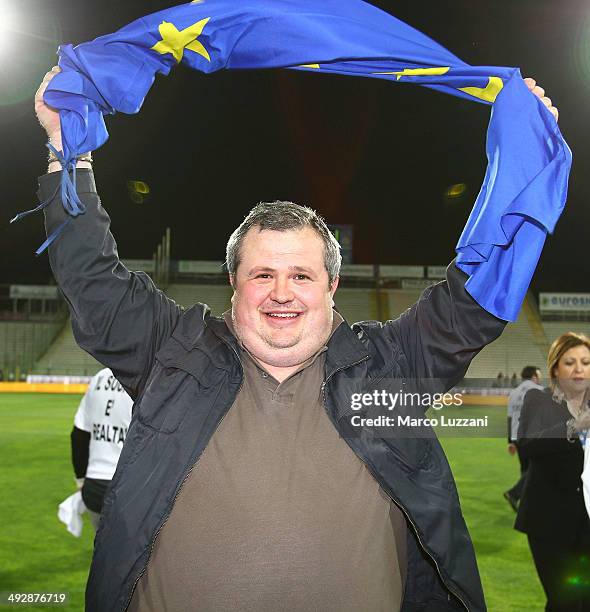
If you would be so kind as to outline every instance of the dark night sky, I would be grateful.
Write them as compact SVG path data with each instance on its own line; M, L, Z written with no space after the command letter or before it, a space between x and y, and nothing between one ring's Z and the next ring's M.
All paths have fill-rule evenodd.
M180 66L167 77L159 77L139 115L108 117L109 141L95 153L95 173L103 203L110 213L122 257L148 259L167 225L172 228L172 254L175 259L223 259L226 238L256 201L281 198L308 204L322 212L329 222L355 224L355 263L443 264L449 261L485 172L485 135L490 108L410 85L286 71L223 72L205 76ZM587 110L590 97L590 3L586 0L408 1L380 1L374 3L431 36L470 64L521 66L523 74L536 77L561 111L560 126L575 155L568 206L545 250L533 283L536 290L590 291L584 252L590 218L588 197L590 189ZM0 127L2 135L0 178L4 187L0 218L6 220L35 203L36 176L44 171L44 134L37 124L32 109L32 96L44 72L54 64L57 43L79 43L110 32L141 15L170 6L170 2L128 0L124 2L76 0L0 0L0 6L12 8L36 35L20 34L4 40L0 63ZM35 258L34 249L44 240L40 215L10 227L3 220L0 226L0 282L49 282L50 274L46 256ZM151 187L151 198L141 206L130 201L125 185L130 178L146 181ZM469 188L462 200L449 204L443 196L448 185L465 182Z

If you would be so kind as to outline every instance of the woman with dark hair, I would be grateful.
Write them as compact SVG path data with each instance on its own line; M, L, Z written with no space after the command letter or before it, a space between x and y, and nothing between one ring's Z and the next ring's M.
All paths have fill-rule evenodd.
M518 433L518 440L523 456L529 460L529 466L516 521L515 528L527 534L530 548L538 574L547 598L546 611L590 611L590 521L585 509L581 478L584 456L584 446L590 423L590 339L583 335L569 332L554 340L548 355L548 370L551 382L550 388L543 390L531 389L525 396Z

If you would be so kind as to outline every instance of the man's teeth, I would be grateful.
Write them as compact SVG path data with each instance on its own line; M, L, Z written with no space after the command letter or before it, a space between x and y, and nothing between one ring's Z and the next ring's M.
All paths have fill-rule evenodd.
M285 318L294 318L298 316L298 313L267 313L268 315L272 317Z

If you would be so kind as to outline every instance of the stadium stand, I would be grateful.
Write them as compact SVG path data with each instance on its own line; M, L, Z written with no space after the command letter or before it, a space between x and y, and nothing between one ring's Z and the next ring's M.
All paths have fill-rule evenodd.
M518 376L525 365L537 365L543 371L548 348L548 343L533 299L528 295L522 308L517 321L509 325L500 338L491 344L474 359L467 373L467 378L474 378L481 379L494 377L500 372L509 377L515 372Z
M76 346L69 319L53 343L33 368L34 374L92 375L103 366ZM379 318L379 298L383 305L381 312L383 319L391 318L391 302L398 308L410 300L408 291L399 291L404 296L398 297L393 290L382 290L378 298L376 290L356 288L342 288L337 291L337 307L348 321L355 321ZM197 301L208 304L213 314L219 316L230 307L231 289L228 285L214 284L170 284L165 292L181 306L190 307ZM414 301L420 292L413 292ZM389 300L382 299L385 295Z
M515 372L519 377L523 366L528 364L537 365L542 368L546 360L546 352L532 342L531 331L527 322L521 313L516 323L509 325L501 337L491 344L474 359L467 373L467 377L481 379L492 378L500 372L509 377Z
M104 367L84 351L77 346L74 338L69 318L51 345L42 357L38 360L33 369L33 374L63 375L76 376L78 375L89 376L93 375Z
M550 342L552 341L565 332L571 332L582 333L590 337L590 322L576 321L544 321L542 324L545 332Z
M377 311L377 299L374 290L347 288L340 288L335 295L335 301L337 309L347 321L353 322L378 318Z
M230 285L224 284L170 284L166 290L167 295L181 305L188 308L197 302L204 303L210 306L213 316L219 316L229 308L232 292Z
M4 379L14 378L19 379L22 373L27 373L31 370L35 363L51 344L63 323L61 321L49 322L14 321L0 321L0 368Z
M475 358L465 378L493 380L499 371L510 376L514 371L519 375L523 365L523 361L541 365L545 362L546 348L546 342L543 335L541 339L533 332L532 321L541 326L540 320L528 298L517 322L508 326L501 338L487 347L482 353ZM389 302L389 317L394 319L415 303L421 294L421 290L387 290Z
M387 292L389 299L389 307L390 313L389 318L395 319L402 313L414 304L419 298L422 292L419 290L407 290L404 289L400 290L388 290Z
M22 370L39 374L92 375L102 366L76 346L68 319L65 325L57 323L0 322L0 366L6 373L17 365ZM509 325L504 334L474 359L466 378L494 379L499 372L509 377L515 372L519 374L524 364L536 364L543 369L550 341L565 331L579 331L590 335L590 322L542 321L534 299L529 293L516 323ZM380 289L366 285L340 287L336 295L336 307L349 322L371 319L384 320L396 318L419 298L421 290L384 288ZM207 303L211 308L213 314L219 316L230 307L232 290L225 282L225 278L218 276L211 282L204 281L188 283L176 282L169 285L166 290L167 295L183 306L190 307L197 301ZM15 355L27 356L21 365L15 363ZM23 365L27 359L38 360L33 367ZM37 331L24 333L28 327L33 326Z

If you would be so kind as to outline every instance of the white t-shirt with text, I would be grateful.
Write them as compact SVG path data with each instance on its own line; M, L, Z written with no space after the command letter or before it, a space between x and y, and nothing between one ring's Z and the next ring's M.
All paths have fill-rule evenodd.
M73 424L79 429L90 433L89 459L86 477L96 479L111 480L114 474L119 457L128 429L131 418L133 402L109 369L105 368L97 373L90 382L88 389L79 406Z

